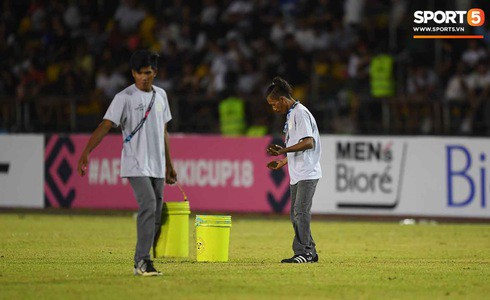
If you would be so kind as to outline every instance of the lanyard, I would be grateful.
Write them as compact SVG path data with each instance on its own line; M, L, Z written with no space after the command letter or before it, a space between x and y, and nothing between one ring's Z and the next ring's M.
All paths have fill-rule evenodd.
M290 116L291 111L292 111L299 102L300 101L296 101L290 108L287 113L287 116L283 131L285 133L289 132L288 131L288 123Z
M134 130L125 138L124 143L125 143L129 142L132 138L141 128L145 122L150 112L155 100L155 97L156 93L154 89L153 88L153 92L151 100L143 118L138 124Z

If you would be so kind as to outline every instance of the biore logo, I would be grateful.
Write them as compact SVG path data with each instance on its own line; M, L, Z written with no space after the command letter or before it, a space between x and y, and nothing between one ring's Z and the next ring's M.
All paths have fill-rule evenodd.
M463 207L469 205L479 198L480 198L480 207L486 207L486 193L487 189L486 170L485 165L486 157L484 153L480 153L479 157L480 167L476 166L473 156L467 148L461 145L448 145L446 148L447 170L447 203L449 207Z
M336 204L340 208L359 208L382 209L393 209L397 206L401 189L402 175L404 165L406 149L406 145L398 144L395 146L392 141L385 142L381 141L377 142L354 141L339 141L336 145L335 187L337 193L342 194L342 199Z
M383 193L392 193L393 180L391 172L391 165L384 166L382 170L368 173L356 170L356 164L349 165L347 162L336 164L336 190L340 192L359 192L364 193L369 192L373 193L379 191ZM374 143L368 142L338 142L336 155L337 161L353 161L368 162L372 161L377 162L383 162L390 163L393 158L391 142L383 146L381 142Z
M467 11L443 11L439 10L434 12L435 11L414 11L414 23L419 24L427 24L431 22L438 24L457 24L461 25L466 23L471 26L480 26L484 24L485 20L485 14L483 10L476 8L474 8Z
M392 143L388 143L384 148L380 142L376 143L360 142L351 142L343 143L339 142L337 145L337 152L336 156L338 160L341 159L349 160L366 161L374 160L381 161L390 162L392 159L392 153L391 149Z

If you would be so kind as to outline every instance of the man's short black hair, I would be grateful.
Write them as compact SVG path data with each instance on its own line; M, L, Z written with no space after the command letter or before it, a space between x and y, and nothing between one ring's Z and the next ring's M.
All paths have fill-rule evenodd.
M282 96L289 98L292 98L292 88L290 84L285 80L280 77L275 77L272 82L272 83L268 88L266 92L266 98L269 97L272 99L277 100Z
M159 55L155 52L148 50L137 50L131 56L129 64L131 69L134 70L138 71L142 68L150 66L154 69L158 69L158 61Z

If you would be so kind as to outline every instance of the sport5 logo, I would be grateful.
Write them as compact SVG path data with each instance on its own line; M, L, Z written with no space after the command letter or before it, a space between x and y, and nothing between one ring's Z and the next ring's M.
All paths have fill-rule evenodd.
M69 137L60 137L56 135L46 137L45 171L45 207L57 206L67 208L71 206L76 194L75 189L67 185L74 171L69 162L75 151L75 147L72 141Z
M434 11L423 11L419 10L414 12L414 23L419 24L427 24L431 22L438 24L455 24L464 25L466 21L466 23L471 26L482 26L485 21L485 14L483 10L478 8L473 8L467 11L440 11L442 10Z

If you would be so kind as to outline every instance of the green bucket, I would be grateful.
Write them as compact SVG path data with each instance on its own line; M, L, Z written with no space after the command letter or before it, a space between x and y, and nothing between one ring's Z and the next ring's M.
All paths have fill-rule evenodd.
M207 215L196 215L196 219L195 223L196 229L196 257L198 262L227 262L228 260L229 247L231 224L231 216Z
M189 257L189 221L190 209L188 200L181 202L164 202L162 210L162 217L161 232L156 240L153 248L154 252L154 257Z

